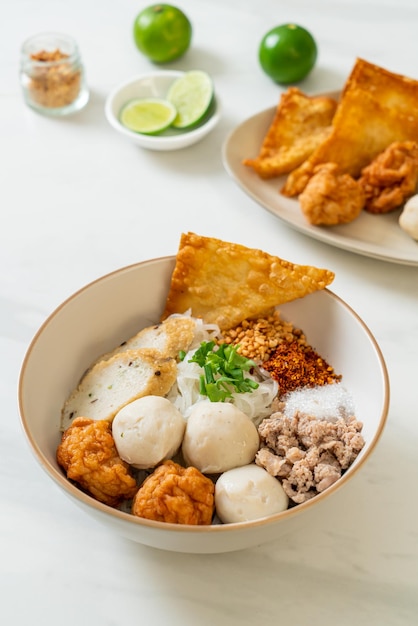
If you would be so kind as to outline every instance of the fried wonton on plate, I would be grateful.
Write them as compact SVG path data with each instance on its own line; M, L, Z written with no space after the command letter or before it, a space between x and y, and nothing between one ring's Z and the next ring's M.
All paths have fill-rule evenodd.
M184 313L189 310L194 317L199 317L208 323L217 323L222 330L234 327L245 319L262 315L273 307L302 297L315 291L323 289L333 281L334 273L326 269L321 269L311 266L297 265L259 250L192 233L182 233L165 309L162 320L174 313Z
M248 158L243 161L244 165L251 167L263 180L287 174L303 163L318 146L324 141L331 131L331 123L338 104L334 98L323 96L310 97L306 95L296 87L290 87L280 98L273 120L264 139L258 156L254 159Z
M343 90L341 100L333 119L332 132L301 166L291 172L281 192L287 196L295 196L302 192L313 173L316 166L323 163L336 163L340 171L356 178L360 175L362 169L391 144L396 141L418 141L418 81L389 71L362 59L357 59L352 71L347 80Z

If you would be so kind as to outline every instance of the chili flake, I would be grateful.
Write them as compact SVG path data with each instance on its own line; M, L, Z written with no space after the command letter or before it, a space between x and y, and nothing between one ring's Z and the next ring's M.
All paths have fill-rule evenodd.
M269 372L271 376L279 383L279 395L281 396L300 387L313 387L332 383L341 380L342 376L335 373L333 368L309 345L302 345L296 341L280 343L274 352L267 361L263 362L263 368Z

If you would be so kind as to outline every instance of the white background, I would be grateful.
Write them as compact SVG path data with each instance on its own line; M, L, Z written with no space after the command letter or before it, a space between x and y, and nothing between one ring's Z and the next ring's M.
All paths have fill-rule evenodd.
M282 89L261 72L257 58L258 44L267 29L290 20L309 28L319 44L317 67L300 86L307 93L340 89L357 56L418 79L418 2L414 0L227 0L184 0L178 3L194 24L192 49L181 59L169 65L170 69L203 69L211 74L223 106L222 121L211 135L194 147L173 154L144 151L122 140L107 123L103 113L105 97L114 86L135 74L150 71L153 67L135 48L131 33L134 16L147 4L128 0L0 1L0 213L0 344L1 358L0 483L0 621L6 625L44 624L106 626L127 624L226 625L284 624L409 626L418 623L417 384L418 329L417 318L418 287L417 268L370 259L325 245L293 231L245 196L224 171L220 150L229 131L252 114L276 104ZM315 524L274 543L236 553L207 556L168 553L141 546L109 533L66 499L37 465L25 440L19 420L16 399L20 363L37 328L61 301L90 281L114 269L149 258L175 254L182 231L191 231L262 249L297 263L327 267L337 273L332 289L358 312L380 343L391 377L391 406L386 429L374 455L353 481L327 502ZM92 97L86 109L74 117L58 120L40 116L24 106L18 79L20 45L27 37L45 31L65 32L79 41Z

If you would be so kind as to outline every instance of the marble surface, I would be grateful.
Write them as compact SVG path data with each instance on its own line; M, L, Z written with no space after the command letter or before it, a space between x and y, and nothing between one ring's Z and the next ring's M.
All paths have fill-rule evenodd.
M276 103L281 90L260 71L256 52L262 35L274 25L294 20L313 32L321 50L316 68L300 87L308 92L340 89L357 56L418 79L417 0L259 0L182 0L180 5L194 22L194 44L186 56L169 67L175 69L203 68L212 75L223 104L223 118L215 131L198 145L175 153L150 153L123 141L108 125L103 114L105 97L117 83L152 67L135 49L131 36L132 20L145 3L83 0L38 0L37 4L18 0L0 3L1 42L0 69L0 190L2 221L0 232L0 350L2 354L0 394L3 409L0 424L0 557L1 621L9 626L34 623L66 626L75 623L105 626L127 624L228 625L292 623L298 625L410 626L418 623L418 532L417 465L418 431L416 393L418 349L418 269L363 257L313 240L294 231L247 198L224 171L220 151L228 132L249 116ZM110 534L65 498L36 463L22 432L16 401L20 365L35 331L60 302L88 282L123 265L176 252L180 233L188 230L260 248L298 263L328 267L337 273L332 289L355 309L373 332L385 356L391 381L391 402L387 425L376 450L362 471L327 503L313 525L297 530L282 540L241 552L206 556L183 555L146 548ZM18 80L19 49L26 37L44 31L66 32L77 39L85 62L91 98L87 107L74 117L56 120L40 116L24 106Z

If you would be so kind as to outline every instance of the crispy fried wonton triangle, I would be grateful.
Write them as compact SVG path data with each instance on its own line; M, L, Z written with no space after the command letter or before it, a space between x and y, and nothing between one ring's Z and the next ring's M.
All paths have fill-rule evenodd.
M323 96L309 97L295 87L290 87L280 98L273 120L264 139L258 156L253 159L244 159L243 164L253 168L261 178L267 179L283 175L290 172L303 163L318 146L324 141L331 131L331 123L337 107L337 101L332 98Z
M295 265L257 249L251 249L238 244L225 242L219 239L204 237L192 233L182 234L165 309L162 319L174 313L183 313L190 309L193 316L202 318L205 322L218 324L222 330L233 327L246 318L259 316L275 306L304 296L312 292L323 289L334 280L334 272L310 266Z
M362 169L393 142L410 140L418 142L418 81L388 71L361 59L357 59L352 71L345 84L340 103L333 120L333 131L304 163L290 174L282 191L283 195L294 196L302 192L318 164L330 162L337 164L341 172L347 173L356 178L360 175Z

